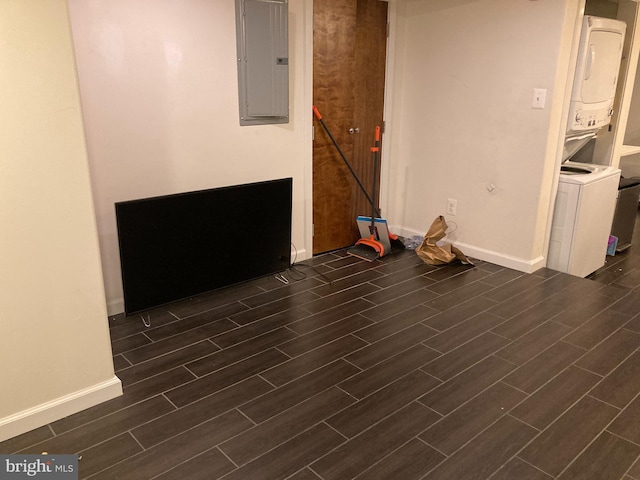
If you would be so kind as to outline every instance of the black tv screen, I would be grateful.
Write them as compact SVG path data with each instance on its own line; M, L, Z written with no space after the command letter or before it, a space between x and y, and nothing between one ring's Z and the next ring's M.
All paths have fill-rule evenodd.
M268 181L115 203L125 308L127 314L148 310L161 305L237 283L286 270L290 265L291 239L292 178Z

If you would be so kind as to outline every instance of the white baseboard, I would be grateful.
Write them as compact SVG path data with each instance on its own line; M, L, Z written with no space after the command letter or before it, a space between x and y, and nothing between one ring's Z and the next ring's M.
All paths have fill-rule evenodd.
M532 273L546 266L546 262L545 258L541 256L533 259L526 259L515 257L498 252L478 247L460 242L453 242L453 245L459 249L467 256L526 273ZM394 227L394 233L409 238L416 236L424 237L425 232L418 232L407 228Z
M302 249L294 250L292 247L291 258L291 263L293 264L296 262L300 262L309 258L310 258L307 253L307 249Z
M116 315L124 312L124 300L123 296L118 298L114 299L107 302L107 312L108 316Z
M32 430L111 399L122 395L122 385L120 379L114 376L110 380L94 385L42 404L0 419L0 442Z
M457 241L454 245L466 254L465 255L508 268L527 273L532 273L546 266L545 258L541 256L537 258L529 260L515 257L465 244Z

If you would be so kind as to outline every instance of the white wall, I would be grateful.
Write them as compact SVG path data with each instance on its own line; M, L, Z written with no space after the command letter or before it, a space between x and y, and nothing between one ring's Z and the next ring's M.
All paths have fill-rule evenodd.
M391 96L393 108L387 139L389 150L387 215L400 234L423 234L437 215L444 214L448 221L458 225L453 238L466 254L525 271L532 271L543 266L549 214L556 183L558 143L561 127L571 45L578 9L578 0L554 1L510 0L399 0L396 5L397 31L394 41L395 67L392 73L393 89ZM546 109L531 109L534 88L547 88ZM447 198L457 199L457 216L446 215ZM493 192L488 191L489 184L496 186Z
M390 3L393 19L387 99L388 110L382 181L382 207L396 234L423 234L435 216L445 213L447 197L458 200L458 216L446 218L458 226L453 238L466 254L529 272L544 266L549 222L557 182L558 152L571 45L580 0L551 1L515 0L397 0ZM293 240L302 259L311 252L311 114L311 72L312 0L289 2L291 123L277 126L238 127L234 1L188 0L69 0L79 74L108 308L110 313L122 312L122 295L114 207L116 201L290 176L294 178ZM547 106L542 111L530 108L534 88L547 88Z
M294 184L292 239L298 250L298 259L304 259L311 247L309 201L311 194L305 169L310 168L311 130L311 87L309 70L310 30L306 28L311 10L309 0L289 2L290 123L285 125L239 127L237 100L236 45L234 1L171 0L69 0L74 43L76 51L94 197L102 257L106 295L110 313L123 312L123 298L114 208L114 202L159 195L293 176ZM243 248L249 248L253 239L229 239L237 246L239 256Z
M120 381L114 376L96 230L73 53L65 0L5 0L0 3L0 138L0 299L0 384L3 390L0 405L0 441L119 395L122 391Z

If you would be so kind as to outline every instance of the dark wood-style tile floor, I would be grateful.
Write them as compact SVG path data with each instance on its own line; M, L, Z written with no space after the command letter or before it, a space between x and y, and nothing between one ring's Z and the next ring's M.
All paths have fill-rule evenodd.
M640 479L640 246L608 259L608 264L586 280L544 269L529 275L481 261L473 267L458 265L435 267L425 265L409 250L369 263L340 252L317 257L285 273L289 286L269 277L176 303L150 313L152 326L146 329L138 316L110 318L115 367L125 387L123 396L2 443L1 453L79 453L81 479L293 479L297 480L380 479L617 479Z

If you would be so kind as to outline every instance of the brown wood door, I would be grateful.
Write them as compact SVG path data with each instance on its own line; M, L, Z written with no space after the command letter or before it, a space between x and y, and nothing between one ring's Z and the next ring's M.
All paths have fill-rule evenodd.
M375 126L382 126L387 32L387 2L379 0L315 0L314 7L313 101L352 167L371 196L373 185L373 157L371 151L375 137ZM356 219L358 215L371 215L371 206L320 123L316 120L313 153L313 216L314 230L313 253L317 254L353 245L359 237Z

